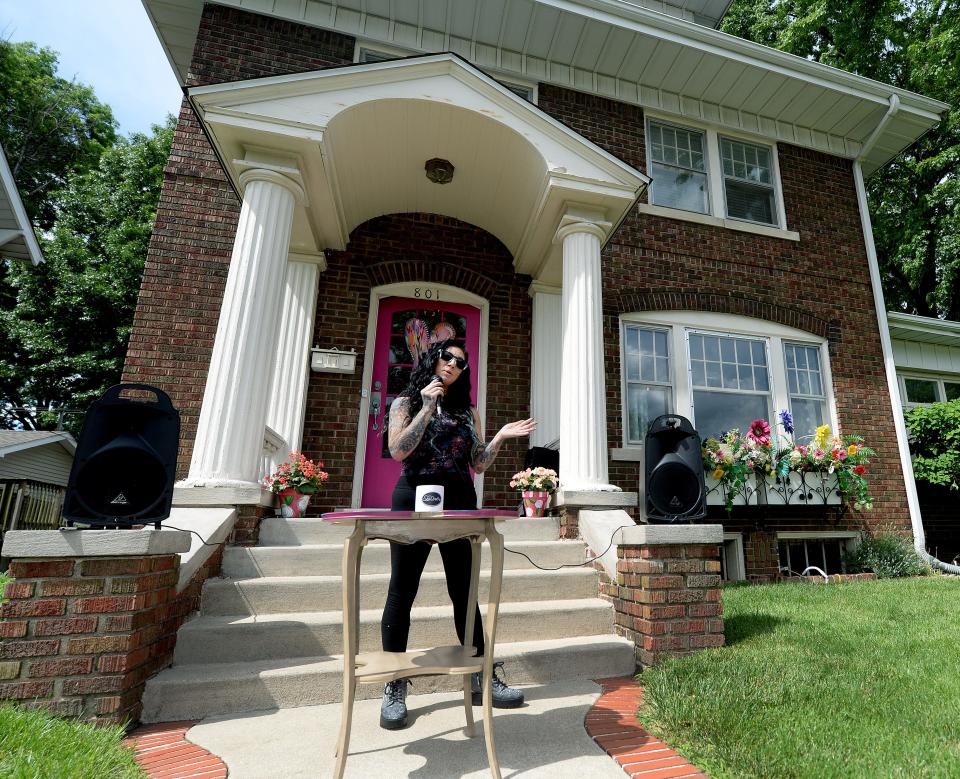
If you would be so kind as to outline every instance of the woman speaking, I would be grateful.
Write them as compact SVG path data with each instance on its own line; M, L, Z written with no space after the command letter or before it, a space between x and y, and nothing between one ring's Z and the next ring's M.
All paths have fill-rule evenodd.
M436 484L444 486L444 509L476 510L477 498L469 469L481 473L489 467L505 440L527 436L536 428L532 418L504 425L488 444L483 442L477 410L471 405L468 353L451 339L431 346L412 374L408 386L391 404L387 441L392 458L402 463L402 471L392 496L392 510L413 510L417 485ZM429 542L402 544L391 541L391 578L381 623L382 649L387 652L406 652L411 610L431 546ZM471 542L466 538L438 544L444 568L448 593L454 606L454 622L458 637L463 644L472 562ZM387 729L400 729L407 725L406 686L410 680L402 679L386 683L381 708L380 725ZM523 704L523 692L507 686L495 672L493 682L493 706L512 709ZM473 642L478 656L484 654L484 638L479 607L475 613ZM480 705L479 673L472 676L473 704Z

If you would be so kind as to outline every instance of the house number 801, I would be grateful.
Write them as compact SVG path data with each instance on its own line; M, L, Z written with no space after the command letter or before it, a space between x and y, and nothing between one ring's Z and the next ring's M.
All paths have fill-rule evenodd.
M414 293L413 297L417 299L438 300L440 299L440 293L439 289L424 288L416 287L414 289Z

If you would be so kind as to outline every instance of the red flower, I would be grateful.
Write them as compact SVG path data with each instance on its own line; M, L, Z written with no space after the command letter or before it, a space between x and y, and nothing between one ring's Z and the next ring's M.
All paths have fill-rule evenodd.
M865 472L865 466L861 465L858 465L853 468L854 472L858 475L863 475Z

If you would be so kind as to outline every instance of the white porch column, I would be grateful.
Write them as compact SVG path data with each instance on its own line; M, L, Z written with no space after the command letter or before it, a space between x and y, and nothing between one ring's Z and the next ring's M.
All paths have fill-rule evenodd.
M606 429L606 405L602 326L600 257L602 241L611 225L599 219L569 212L561 222L556 238L562 242L563 269L562 306L562 355L560 401L560 476L564 491L619 491L608 483L608 460Z
M304 198L303 188L289 177L271 169L252 167L239 176L243 200L194 446L189 476L184 486L209 486L251 487L257 483L266 419L269 383L280 322L280 310L295 204Z
M286 276L280 312L280 319L268 403L267 424L286 441L287 450L279 454L285 460L287 451L301 449L306 397L310 368L310 350L314 327L319 274L327 268L323 255L311 256L291 254L286 267Z
M557 389L561 385L562 339L561 289L534 280L528 291L532 299L531 388L530 414L537 420L537 428L529 439L532 446L544 446L560 439L560 398Z

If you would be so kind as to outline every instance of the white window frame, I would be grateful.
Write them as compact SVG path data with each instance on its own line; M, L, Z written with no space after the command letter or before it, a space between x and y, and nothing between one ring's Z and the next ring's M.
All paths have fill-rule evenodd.
M656 118L647 118L645 122L645 147L648 174L652 176L652 167L654 163L670 167L680 168L681 166L654 160L652 150L652 142L651 123L683 131L702 135L704 146L703 151L705 167L704 174L706 182L706 202L707 208L706 212L688 210L674 206L667 206L661 205L660 207L698 215L710 215L714 213L714 197L711 189L709 140L706 131L699 128L695 128ZM653 198L653 190L652 186L648 189L649 198Z
M706 142L705 157L707 179L709 212L705 214L652 203L639 203L637 207L640 212L723 227L730 229L796 241L800 239L799 232L790 230L786 222L777 141L734 131L685 118L678 118L647 110L644 117L645 128L645 151L648 173L652 157L650 123L664 124L684 130L704 133ZM720 136L733 140L766 147L770 150L776 222L768 224L735 218L727 215L726 196L720 149Z
M827 404L827 422L834 431L838 431L836 403L834 396L829 348L827 340L803 331L776 323L740 315L683 310L679 311L628 313L620 316L621 413L622 429L621 447L611 452L613 459L643 461L643 444L629 441L625 355L626 329L631 326L651 327L669 330L671 362L670 371L673 389L673 404L671 412L690 418L695 423L692 405L692 382L689 365L689 355L686 344L688 331L709 332L726 335L766 339L772 403L771 415L775 417L779 410L790 407L783 343L787 342L818 347L820 351L821 373ZM767 420L773 425L778 421L774 419Z
M858 546L862 537L860 533L853 531L822 531L818 532L800 531L784 531L775 533L775 542L778 553L778 568L779 566L779 542L784 541L840 541L842 545L842 551L851 551ZM802 569L795 572L802 574Z
M722 554L724 571L727 575L725 581L746 581L745 564L745 559L742 533L734 532L723 532ZM732 554L728 556L728 543L732 548Z
M937 374L933 375L910 371L902 373L898 371L897 376L902 406L905 410L919 406L929 406L931 403L912 402L907 400L905 380L910 379L934 382L936 388L937 400L933 402L944 402L946 398L945 383L960 384L960 376Z

